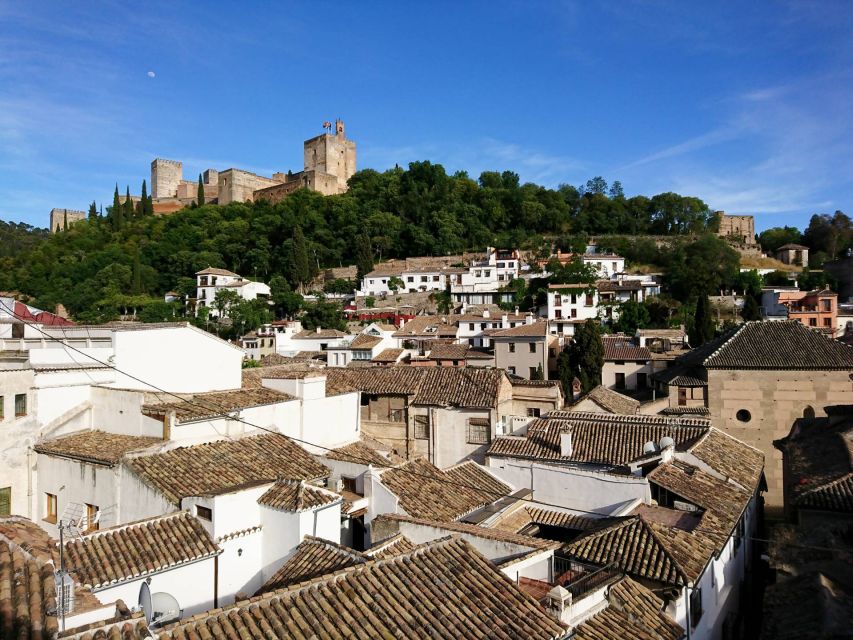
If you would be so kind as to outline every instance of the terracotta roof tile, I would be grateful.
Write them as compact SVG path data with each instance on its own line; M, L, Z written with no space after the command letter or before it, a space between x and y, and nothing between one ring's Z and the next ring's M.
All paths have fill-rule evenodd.
M315 330L304 330L297 333L292 336L292 339L325 339L344 338L347 334L339 330L326 328L326 329L321 328L319 332Z
M646 361L651 359L651 352L645 347L641 347L633 342L633 338L622 336L604 336L603 339L605 361Z
M587 398L607 411L614 414L631 415L637 414L639 410L640 402L628 396L621 394L602 385L598 385L575 403L576 405Z
M367 349L375 346L382 342L382 338L365 334L358 334L349 345L351 349Z
M186 511L163 516L88 534L65 543L65 560L68 570L73 572L75 580L94 589L110 587L123 582L218 554L221 550L212 540L202 524Z
M382 484L397 496L401 508L410 516L442 521L455 520L499 499L503 495L511 491L507 484L499 496L492 489L496 480L491 479L484 488L478 484L472 487L466 483L456 482L453 478L424 459L417 459L394 468L382 471L380 477Z
M588 463L618 466L626 465L643 457L643 447L649 441L659 442L665 435L674 438L677 448L683 450L693 444L710 429L710 421L698 418L682 418L680 424L661 416L641 415L630 416L599 413L554 411L544 418L535 419L529 424L526 436L504 436L496 438L486 454L492 456ZM560 433L572 432L572 455L561 456Z
M151 401L145 403L142 408L143 413L150 416L162 416L174 412L179 423L224 415L247 408L291 401L294 397L284 393L263 387L251 387L231 391L204 393L189 395L183 400L176 400L172 394L150 393ZM262 367L259 375L267 378L268 371Z
M399 555L413 551L417 547L413 542L401 534L398 534L381 541L366 551L365 555L378 560L383 560L395 557Z
M163 442L161 438L122 435L96 430L86 430L50 440L44 441L34 446L35 451L43 454L71 458L94 463L113 466L118 463L125 454Z
M728 334L704 360L702 364L709 369L771 369L814 370L853 370L853 347L827 337L821 333L810 329L798 321L760 321L745 323L732 333Z
M853 512L853 421L847 419L838 424L834 424L824 417L809 421L802 421L798 432L776 443L784 454L786 470L785 482L794 506L838 512Z
M375 449L367 444L362 439L327 452L323 454L323 457L334 460L348 462L352 462L356 464L366 465L371 464L378 467L392 466L390 460Z
M125 464L145 483L162 493L167 499L176 504L186 497L221 493L246 485L273 482L279 479L310 480L325 477L329 474L329 469L317 462L314 458L284 435L273 434L244 437L231 441L220 441L173 449L159 454L128 459Z
M685 631L664 613L664 602L650 590L633 580L627 577L610 587L607 594L608 605L604 610L593 615L575 629L572 638L578 640L611 640L618 638L637 640L677 640L683 637Z
M232 272L225 269L209 267L205 269L196 273L195 275L220 275L238 277L238 274Z
M762 640L800 640L806 638L849 638L853 622L853 593L848 580L838 580L817 570L778 581L765 589Z
M398 361L403 353L405 349L393 348L389 348L383 350L372 358L372 362L387 363L394 363Z
M472 460L468 460L448 468L444 469L444 473L453 481L462 485L480 488L492 492L496 499L502 494L506 494L512 491L511 487L491 473L483 466L478 464Z
M288 590L280 591L187 619L162 629L160 638L225 637L231 635L245 639L275 637L285 640L318 637L350 637L355 629L364 637L387 638L438 637L466 640L488 636L536 640L555 639L564 635L564 629L533 600L524 594L486 559L464 541L450 539L419 547L414 551L393 558L350 567L330 576Z
M279 480L256 500L259 504L283 511L299 512L317 507L328 505L341 500L340 495L309 485L302 481Z
M488 333L492 338L527 337L539 337L546 338L548 335L548 323L545 321L536 321L532 323L524 323L511 328L494 330Z
M42 562L16 544L0 538L0 638L28 638L37 639L54 637L58 630L57 616L47 613L56 609L56 594L53 564Z
M359 564L363 564L370 560L368 556L360 552L321 538L306 535L294 552L265 584L258 590L259 594L279 589L304 582Z
M764 454L759 450L713 427L691 450L690 453L719 473L735 482L748 492L753 492L758 488L764 469Z

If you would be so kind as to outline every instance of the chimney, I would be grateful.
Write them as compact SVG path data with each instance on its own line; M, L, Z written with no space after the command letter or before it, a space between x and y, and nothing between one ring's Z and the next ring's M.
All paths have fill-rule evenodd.
M571 619L572 599L571 593L563 586L557 585L548 592L548 609L553 617L562 622L566 623Z
M572 435L570 431L560 433L560 448L561 456L567 457L571 457L573 449L572 444Z
M516 316L519 314L519 308L520 307L516 306L514 312Z
M531 325L534 323L534 317L532 313L528 313L526 317L526 324Z
M316 325L315 332L316 334L320 334L322 331L322 327L318 325L317 327Z
M505 312L502 316L501 328L508 328L509 326L508 316Z
M482 314L483 318L489 318L490 316L490 312L488 308L487 308L483 310Z

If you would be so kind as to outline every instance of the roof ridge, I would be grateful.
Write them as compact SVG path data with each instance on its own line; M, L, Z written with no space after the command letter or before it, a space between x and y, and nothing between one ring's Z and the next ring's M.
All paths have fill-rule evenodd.
M195 518L190 512L182 509L177 511L113 526L105 529L100 529L84 533L78 537L65 540L66 546L72 543L89 539L94 539L109 534L117 533L121 531L142 527L149 524L183 516ZM58 547L59 542L58 539L56 542Z
M668 546L661 539L653 528L652 523L646 521L641 515L637 515L638 520L642 522L643 526L669 560L673 564L680 576L684 581L685 585L690 582L684 569L674 556L670 553Z

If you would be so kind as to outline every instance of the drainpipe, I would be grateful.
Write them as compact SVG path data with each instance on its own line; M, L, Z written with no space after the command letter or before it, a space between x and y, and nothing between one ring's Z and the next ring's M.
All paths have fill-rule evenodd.
M691 640L691 628L692 624L690 608L689 603L689 588L685 586L685 596L686 618L687 623L686 627L687 635L687 640Z
M214 609L218 608L218 597L219 575L219 555L217 554L214 558L214 568L213 601L213 607Z
M34 520L33 515L33 460L34 452L32 448L28 446L27 453L28 486L27 499L27 509L28 517L32 520Z

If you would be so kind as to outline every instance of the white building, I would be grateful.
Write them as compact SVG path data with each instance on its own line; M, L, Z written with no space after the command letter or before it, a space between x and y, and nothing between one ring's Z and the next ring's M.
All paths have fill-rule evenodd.
M486 463L490 471L507 483L533 491L533 498L563 508L567 514L563 527L569 543L562 548L571 561L614 566L662 594L668 592L665 611L671 620L690 632L690 637L699 640L723 637L737 629L744 581L749 574L755 551L750 539L756 534L760 508L764 464L761 452L711 427L709 420L682 416L677 422L661 416L632 416L591 413L554 412L545 419L532 422L523 433L497 438L490 448ZM542 521L555 523L554 516Z
M216 293L222 290L234 290L239 297L245 300L253 300L259 298L268 298L270 294L269 286L261 282L252 281L230 271L223 269L209 267L196 273L197 282L196 305L196 312L203 307L209 308L209 317L214 318L218 317L219 313L215 303Z
M584 265L591 266L596 270L597 277L603 279L609 279L615 275L624 271L625 267L625 258L614 254L586 253L580 256Z
M557 335L568 336L574 335L576 325L582 324L588 320L599 318L599 294L595 285L579 283L572 284L550 284L547 295L547 314L550 332Z
M350 341L344 341L337 345L333 345L326 348L327 354L327 365L331 367L346 367L352 362L370 362L373 358L387 349L397 349L401 347L402 340L394 335L397 331L396 326L380 323L371 323Z
M505 250L488 247L486 259L474 261L464 270L450 276L450 284L452 299L456 302L461 302L469 304L487 304L511 300L511 294L504 294L499 291L517 277L520 271L520 254L518 250Z

